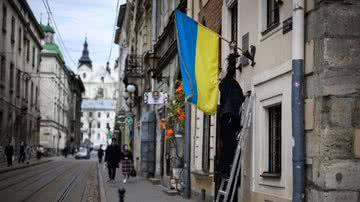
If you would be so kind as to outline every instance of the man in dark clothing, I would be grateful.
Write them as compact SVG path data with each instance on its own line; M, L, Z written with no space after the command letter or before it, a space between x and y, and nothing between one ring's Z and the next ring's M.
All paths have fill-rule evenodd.
M24 163L25 159L25 150L26 146L23 141L22 143L21 141L19 156L18 163Z
M116 138L113 138L112 141L111 145L108 146L105 153L105 161L107 165L108 169L109 179L108 181L112 181L115 179L116 173L116 168L118 168L122 153L120 148L116 143Z
M9 142L7 146L5 148L5 155L6 153L8 167L11 166L12 166L12 158L14 153L14 149L10 142Z
M224 79L221 81L220 86L220 134L222 145L223 151L220 157L219 162L219 171L222 178L230 178L231 164L232 164L238 142L236 137L238 133L241 129L241 119L240 110L243 103L245 99L243 92L239 84L234 78L236 70L235 68L236 64L236 59L237 55L233 53L229 55L228 59L228 63L227 73ZM233 202L237 201L237 189L235 189L235 197ZM237 188L239 185L240 181L238 181Z
M98 152L98 157L100 165L102 162L103 157L104 153L103 148L102 150L102 145L100 145Z

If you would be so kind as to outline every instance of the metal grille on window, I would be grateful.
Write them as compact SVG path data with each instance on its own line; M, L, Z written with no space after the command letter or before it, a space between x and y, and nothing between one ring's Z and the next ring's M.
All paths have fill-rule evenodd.
M278 105L271 107L268 109L269 115L269 173L280 174L281 174L281 105Z
M267 28L269 28L275 25L279 24L279 5L276 0L267 0Z

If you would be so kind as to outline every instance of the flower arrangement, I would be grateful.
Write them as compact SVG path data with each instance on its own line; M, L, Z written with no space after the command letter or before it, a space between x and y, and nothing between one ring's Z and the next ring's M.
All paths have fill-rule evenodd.
M162 127L167 130L166 131L166 139L172 139L174 135L174 129L177 124L178 126L181 131L184 129L185 125L185 114L184 107L185 97L183 85L181 81L177 79L176 84L175 96L170 100L170 101L166 109L166 117L163 123L160 123L160 128Z

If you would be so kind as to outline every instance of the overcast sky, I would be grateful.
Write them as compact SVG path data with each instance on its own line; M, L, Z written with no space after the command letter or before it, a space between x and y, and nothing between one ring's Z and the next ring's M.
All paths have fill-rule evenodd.
M81 55L82 50L85 37L87 34L90 56L94 66L105 66L107 60L109 55L112 36L113 28L115 20L117 0L48 0L51 9L57 25L60 31L68 51L75 62L76 65L71 61L64 51L63 52L67 65L76 71L78 60ZM31 7L37 19L45 25L48 21L47 13L43 4L43 0L27 0ZM112 68L118 53L118 49L117 45L113 44L112 55L110 62ZM126 2L124 0L120 0L120 5Z

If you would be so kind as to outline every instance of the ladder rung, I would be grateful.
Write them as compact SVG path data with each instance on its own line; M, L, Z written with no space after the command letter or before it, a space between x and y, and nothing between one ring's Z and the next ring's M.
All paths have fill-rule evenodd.
M219 189L219 194L225 195L226 193L226 191L220 190Z

